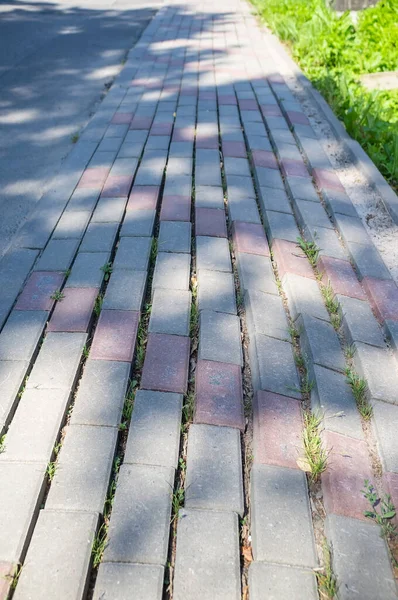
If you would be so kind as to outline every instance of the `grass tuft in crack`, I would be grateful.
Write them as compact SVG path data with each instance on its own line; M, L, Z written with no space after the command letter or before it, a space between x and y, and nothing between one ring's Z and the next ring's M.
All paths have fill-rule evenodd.
M99 293L95 301L94 308L94 312L97 318L98 317L99 317L101 312L104 299L104 295L101 293Z
M297 244L300 248L306 255L311 265L315 268L317 264L320 250L315 242L309 242L305 240L301 237L297 237Z
M321 596L321 600L331 600L337 596L338 589L336 576L334 575L332 567L332 551L325 539L323 546L323 562L324 562L322 570L317 571L316 575Z
M368 420L372 417L373 411L372 407L367 398L367 386L366 381L362 378L351 368L347 367L345 371L347 384L348 383L352 390L359 411L364 420Z
M1 436L0 437L0 454L4 452L5 452L6 447L5 442L6 438L6 434L5 434Z
M109 280L110 276L111 275L113 271L113 267L111 262L108 262L104 264L100 269L104 274L104 278L105 282Z
M305 413L304 416L303 442L304 452L304 458L306 469L309 473L310 480L313 482L317 481L322 473L326 470L329 453L324 446L321 437L321 425L322 417L312 413Z
M341 314L340 307L339 303L336 298L333 290L330 284L326 285L321 285L321 290L325 303L326 308L330 316L332 325L336 330L340 328L342 319Z
M113 475L104 506L104 520L97 532L94 539L92 549L93 567L97 568L101 562L107 543L109 522L117 485L117 480L121 462L120 457L117 457L114 462L113 469Z
M65 297L65 296L61 290L55 290L50 297L53 300L58 301L62 301Z

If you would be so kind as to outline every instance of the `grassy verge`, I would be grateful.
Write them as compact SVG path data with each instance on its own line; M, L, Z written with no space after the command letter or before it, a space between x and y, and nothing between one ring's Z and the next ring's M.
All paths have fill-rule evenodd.
M398 191L398 90L368 92L359 82L360 74L398 70L398 0L382 0L375 6L359 12L355 23L349 13L337 14L325 0L252 0L259 13L274 33L289 46L292 54L305 74L322 94L337 115L344 123L349 134L360 143L392 186Z

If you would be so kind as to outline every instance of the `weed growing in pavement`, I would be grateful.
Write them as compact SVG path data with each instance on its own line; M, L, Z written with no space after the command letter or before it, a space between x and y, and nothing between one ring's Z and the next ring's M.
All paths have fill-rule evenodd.
M15 590L17 586L22 569L22 565L17 565L15 569L14 573L12 577L11 585L10 586L12 590Z
M72 135L71 136L71 141L73 144L77 143L77 140L78 142L80 136L79 132L77 132Z
M330 600L336 597L338 589L337 580L333 572L332 565L332 559L331 550L328 544L325 539L323 546L323 551L324 565L322 570L316 571L316 575L320 593L322 600Z
M113 267L111 262L107 262L100 268L101 270L104 274L104 280L107 281L109 280L110 276L113 271Z
M352 360L355 354L356 350L356 348L354 344L349 344L351 345L347 345L344 350L345 354L345 356L348 360Z
M184 503L185 495L185 491L183 487L179 486L173 491L172 500L172 513L171 524L177 518L180 510L183 507Z
M136 370L141 371L144 363L145 355L145 351L147 339L147 322L151 312L152 306L150 303L146 303L141 317L140 322L138 329L137 335L136 356Z
M294 357L295 363L298 369L303 369L305 366L305 361L303 357L299 352L295 351L294 352Z
M396 510L390 495L379 496L373 485L368 480L364 480L364 488L361 492L363 495L369 502L373 510L363 512L365 516L370 519L380 526L382 535L385 538L390 539L397 536L397 530L396 526L392 521L396 515Z
M319 249L315 242L309 242L305 240L301 237L297 237L297 244L300 248L306 255L309 261L313 267L316 267L318 261L319 253Z
M5 444L6 434L5 434L0 437L0 454L4 452L6 448Z
M153 238L152 241L150 257L150 261L153 265L154 264L157 256L158 250L158 240L157 238Z
M131 419L132 414L134 406L135 392L135 388L138 382L132 382L132 385L128 392L123 406L121 424L120 422L119 429L121 432L126 430ZM136 384L134 387L134 383Z
M102 523L98 531L95 536L93 543L92 549L93 565L94 568L97 568L101 562L103 554L105 550L107 541L107 536L108 528L106 524Z
M54 460L49 462L47 466L46 473L47 477L51 482L56 472L57 466L57 457L61 448L61 444L59 441L54 447Z
M71 271L70 267L69 269L67 269L64 273L66 279L70 276L71 272Z
M97 318L99 316L101 312L104 299L104 297L102 293L99 293L95 301L94 308L94 312Z
M353 369L348 366L345 371L347 384L348 383L352 390L359 411L362 417L366 420L368 420L372 417L373 411L372 407L367 398L367 385L365 380L357 375Z
M300 331L299 330L294 323L293 323L288 326L288 331L291 337L292 341L294 341L298 339L300 335Z
M196 336L197 336L198 332L199 318L199 312L196 300L193 297L192 299L190 317L190 337L192 338Z
M304 373L306 374L302 377L300 389L295 386L287 387L291 390L300 393L304 395L309 394L312 390L314 386L315 382L311 380L308 373Z
M336 330L340 328L342 319L341 315L340 306L336 298L332 288L330 284L326 285L321 285L321 290L325 303L326 309L328 310L331 320L332 325Z
M303 442L305 462L309 472L311 481L316 482L322 473L326 470L329 453L324 447L321 437L321 425L322 417L313 413L305 413L304 416Z
M83 358L86 359L89 357L89 349L87 345L85 344L82 351Z
M61 290L55 290L51 296L49 297L53 300L58 301L62 301L65 297L65 296Z
M183 419L185 424L190 424L193 420L194 414L195 398L195 394L191 391L185 395L182 409Z

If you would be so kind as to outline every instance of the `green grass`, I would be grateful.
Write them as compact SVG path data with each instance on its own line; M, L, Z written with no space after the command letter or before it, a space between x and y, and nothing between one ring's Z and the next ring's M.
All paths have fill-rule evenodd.
M366 381L357 374L354 370L349 367L347 367L345 371L347 383L350 385L359 411L364 420L368 420L372 417L373 411L372 407L367 398L367 386Z
M398 63L398 0L382 0L375 6L359 12L356 25L352 20L349 13L338 14L323 0L251 0L273 32L290 47L292 54L306 75L321 93L344 124L350 135L359 142L394 188L398 188L398 90L384 91L367 91L360 83L359 78L361 74L396 70Z
M397 528L393 521L396 516L396 510L390 495L379 496L373 485L368 480L364 480L364 488L362 491L363 496L367 499L371 506L371 510L365 511L364 516L375 522L376 524L380 526L382 536L388 539L395 538L397 535Z
M304 417L303 442L305 461L312 481L317 481L322 473L326 470L329 453L325 448L322 442L321 435L321 417L312 413L306 413Z
M337 595L338 588L337 585L337 580L333 572L332 563L332 559L331 550L328 544L325 539L323 546L323 553L324 563L322 571L317 571L316 573L320 594L322 600L327 600L335 598Z

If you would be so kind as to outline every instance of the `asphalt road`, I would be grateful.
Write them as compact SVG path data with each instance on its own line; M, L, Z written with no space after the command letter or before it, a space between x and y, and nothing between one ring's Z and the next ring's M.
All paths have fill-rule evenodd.
M82 0L75 2L22 2L17 0L11 3L0 2L0 257L5 251L18 228L26 218L73 146L72 138L87 122L98 106L103 94L121 67L124 56L135 43L155 12L155 2L143 4L143 0Z

